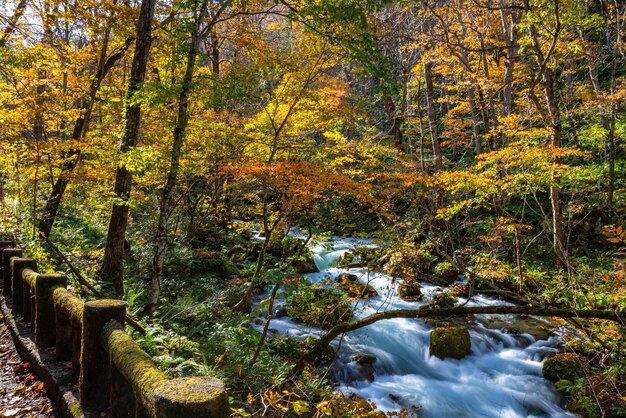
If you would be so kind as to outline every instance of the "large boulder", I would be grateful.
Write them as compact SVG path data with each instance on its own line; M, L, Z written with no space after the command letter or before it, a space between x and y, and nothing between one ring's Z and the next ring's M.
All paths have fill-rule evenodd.
M430 343L430 354L442 359L448 358L461 359L470 354L471 352L471 341L469 332L465 326L452 326L437 328L432 331Z
M581 360L580 356L574 353L561 353L545 360L543 366L542 373L544 378L551 381L556 382L560 380L565 380L574 381L585 375L584 370L584 364Z
M359 282L358 278L355 274L341 273L336 279L336 281L340 286L344 293L351 297L369 299L367 298L379 296L377 292L370 284L364 283Z
M411 280L406 280L401 283L398 286L397 292L399 297L404 300L412 302L421 301L424 296L421 291L421 287L419 282Z
M293 263L292 268L298 273L302 274L315 273L319 272L319 271L315 263L311 254L307 254L305 260L299 260Z
M353 316L353 309L344 299L342 295L337 293L332 289L310 286L304 286L294 293L291 297L288 303L288 315L293 319L309 325L325 329L330 328L340 323L351 320Z
M455 282L460 274L460 270L456 266L449 262L445 261L436 265L433 272L431 276L431 280L434 284L444 286L448 286Z

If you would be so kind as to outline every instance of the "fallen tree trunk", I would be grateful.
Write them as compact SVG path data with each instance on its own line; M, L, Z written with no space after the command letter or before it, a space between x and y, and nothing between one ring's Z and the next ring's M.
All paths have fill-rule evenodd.
M344 333L365 327L381 320L397 318L434 318L466 316L477 314L505 314L528 315L567 318L579 318L600 319L613 321L622 325L626 325L626 311L588 310L575 310L547 308L530 305L524 306L491 306L469 307L458 307L443 309L391 310L374 314L360 320L340 324L334 327L321 337L308 353L302 357L291 372L291 376L297 376L303 371L306 364L315 362L324 350L335 338Z

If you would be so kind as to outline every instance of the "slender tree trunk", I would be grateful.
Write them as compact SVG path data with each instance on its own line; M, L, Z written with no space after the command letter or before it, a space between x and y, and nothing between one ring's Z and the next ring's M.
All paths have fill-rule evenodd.
M469 103L470 107L470 112L472 123L472 133L475 149L476 156L482 153L482 141L480 135L480 125L478 116L478 112L476 108L475 95L475 88L472 84L469 89L468 94Z
M211 36L211 52L210 57L212 73L215 77L219 78L220 74L221 66L220 67L221 62L220 51L220 40L217 35L217 33L213 25L211 32L210 30Z
M109 32L107 29L100 53L97 71L86 94L83 98L80 114L75 121L71 139L75 143L82 140L87 131L93 108L101 83L115 63L124 56L125 53L130 47L135 38L127 38L125 45L116 52L107 58L107 54L109 39ZM71 176L79 161L81 153L80 149L72 148L65 153L61 171L46 202L41 221L39 223L38 227L40 235L48 239L62 200L67 187L71 180Z
M513 103L513 78L515 62L519 47L518 42L518 38L517 25L520 19L520 14L517 12L511 12L510 15L511 22L509 24L508 16L504 7L500 9L503 30L506 44L506 56L502 95L503 95L503 103L502 114L505 118L511 115ZM504 147L509 145L510 140L507 135L503 135L502 140ZM502 1L501 6L504 6Z
M124 241L128 218L128 206L132 182L132 174L125 165L120 165L116 170L115 186L114 190L115 198L110 219L104 257L100 275L102 279L112 283L118 297L124 297L123 272ZM141 6L137 29L135 49L127 93L127 101L125 113L126 123L121 145L122 152L126 153L136 146L138 141L141 115L141 105L134 97L141 91L145 76L151 41L152 23L155 6L155 0L143 0Z
M10 19L7 19L7 25L4 30L0 39L0 48L4 48L6 44L10 38L16 27L19 20L23 15L25 11L28 1L26 0L20 0L15 9Z
M554 89L555 82L553 70L548 65L548 61L554 51L561 29L559 6L559 0L554 0L556 25L550 47L545 54L542 50L534 24L529 25L529 33L534 52L536 62L540 69L538 75L544 91L544 98L547 106L551 135L550 141L553 148L560 147L562 130L561 117ZM556 167L560 162L559 157L554 157L551 172L550 199L552 214L553 250L555 254L555 264L559 267L567 265L567 254L564 247L564 238L562 212ZM529 0L525 0L524 5L527 13L530 9ZM545 113L540 107L539 112Z
M178 176L182 151L189 119L188 105L189 97L193 82L193 76L198 50L200 26L205 15L207 0L204 0L200 7L195 18L187 58L186 69L182 80L182 84L178 100L178 112L176 124L173 133L173 141L170 159L170 166L167 178L162 191L155 241L155 253L153 259L151 283L147 311L152 314L156 308L160 292L160 284L168 238L167 224L174 207L174 190L178 182Z
M552 210L553 234L553 244L557 259L557 264L561 264L566 261L566 252L564 248L564 236L563 229L562 212L558 182L558 178L556 172L556 165L560 163L560 159L554 156L551 174L550 198ZM561 125L560 114L554 93L554 81L552 71L547 68L544 76L545 84L544 89L549 112L551 119L551 144L553 148L561 147L561 133L562 129Z
M438 133L438 123L436 113L432 72L434 64L433 62L426 62L424 66L425 89L426 95L427 110L429 122L429 128L432 142L434 165L434 172L441 171L443 167L442 162L442 156Z
M489 121L491 122L491 126L485 124L485 129L489 129L490 133L489 137L491 138L491 150L497 150L499 146L495 132L497 131L498 125L498 121L496 117L495 104L493 89L489 82L486 89L487 97L487 103L488 107L487 112L489 116ZM490 81L490 73L489 68L485 54L482 54L481 60L483 64L483 69L486 79Z

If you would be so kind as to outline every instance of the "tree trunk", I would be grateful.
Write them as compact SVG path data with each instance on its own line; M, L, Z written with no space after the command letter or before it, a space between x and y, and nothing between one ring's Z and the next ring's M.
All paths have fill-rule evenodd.
M509 23L507 14L503 6L500 10L503 29L506 45L506 56L503 89L503 105L502 114L505 118L511 115L512 111L513 97L513 78L515 62L519 47L518 40L517 24L519 23L520 17L519 13L514 11L510 13L511 22ZM509 145L510 140L507 135L503 135L501 144L505 147Z
M429 122L429 128L432 142L434 165L434 172L441 171L443 167L442 162L442 156L438 133L438 123L436 114L432 71L434 64L433 62L426 62L424 66L425 90L426 94L427 110Z
M482 153L482 140L480 136L480 125L478 116L478 112L476 108L475 93L475 88L472 84L469 89L468 94L469 103L470 107L470 112L472 123L472 133L475 149L476 156Z
M560 112L557 103L554 87L555 82L553 70L548 65L548 61L554 51L561 29L559 6L559 0L554 0L556 25L550 47L545 54L542 50L535 27L532 23L528 28L531 42L534 50L535 59L539 68L538 78L543 86L545 102L547 106L551 135L550 141L553 148L561 147L561 133L562 129ZM556 167L560 162L559 157L554 157L551 172L551 185L549 190L552 215L553 249L555 256L555 264L559 267L567 264L567 254L564 247L564 240L562 214ZM525 0L524 5L526 12L530 10L529 0ZM538 108L541 113L545 113L542 109ZM531 95L532 90L535 86L531 86ZM539 108L539 102L535 103Z
M132 179L132 173L123 165L119 165L116 171L115 186L114 192L115 196L108 231L104 257L100 275L102 279L111 282L118 297L124 297L123 274L124 237L128 221L128 203L131 191ZM138 21L134 55L126 98L127 102L125 112L126 123L121 145L122 153L128 153L138 142L141 113L141 104L135 100L135 95L141 91L146 72L147 63L151 41L152 22L155 6L155 0L143 0Z
M188 106L189 97L193 82L193 76L198 50L200 26L205 15L207 1L204 0L194 20L186 66L178 101L178 112L176 124L173 133L173 141L170 159L170 166L168 174L162 193L155 242L155 253L153 259L150 294L147 309L148 313L153 313L156 308L160 292L160 282L163 269L165 252L167 248L168 237L167 226L170 215L174 208L174 190L177 184L181 156L186 134L189 119Z
M558 178L556 174L556 165L560 163L560 159L554 156L551 174L550 199L552 211L553 235L553 246L556 257L557 265L563 265L566 261L566 252L564 246L564 242L562 212L558 182ZM554 77L551 69L546 68L543 78L545 96L551 121L551 147L556 148L561 146L561 133L562 129L561 125L560 114L554 93Z
M82 106L80 114L75 121L71 139L75 142L81 141L87 131L94 103L102 81L117 61L123 57L134 41L133 37L128 38L123 47L109 57L105 57L108 49L109 33L107 29L100 53L97 72L92 80L86 95L82 98ZM65 192L70 181L72 173L78 164L81 153L80 149L73 148L66 152L64 156L64 161L61 167L61 171L46 202L41 221L39 223L38 227L40 235L48 239Z
M10 38L16 27L19 20L24 13L27 5L27 0L20 0L15 9L10 19L7 19L7 24L0 39L0 48L4 48L6 44Z

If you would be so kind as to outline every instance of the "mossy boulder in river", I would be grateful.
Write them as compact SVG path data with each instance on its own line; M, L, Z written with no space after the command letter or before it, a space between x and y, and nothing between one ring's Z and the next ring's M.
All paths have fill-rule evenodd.
M562 380L567 380L574 381L585 375L584 370L584 366L580 356L574 353L561 353L545 360L542 371L543 377L548 380L555 382Z
M421 291L421 287L418 281L411 280L406 280L399 284L397 291L399 297L404 300L412 302L421 301L424 296Z
M344 300L342 295L337 293L333 289L310 286L304 286L294 293L291 297L288 303L288 313L291 318L305 324L321 328L329 328L343 322L348 321L353 318L353 308Z
M457 301L457 298L447 293L443 292L434 295L431 301L421 306L420 309L449 309L454 307Z
M430 349L430 354L442 359L449 358L461 359L471 353L471 341L469 332L465 326L453 326L451 327L445 327L437 328L431 332Z
M345 293L351 297L362 298L366 299L378 296L377 292L370 284L364 283L359 282L358 278L355 274L342 273L337 277L335 281L339 284L344 293Z
M437 285L446 286L450 285L456 281L460 272L458 268L450 262L445 261L436 265L430 280Z

